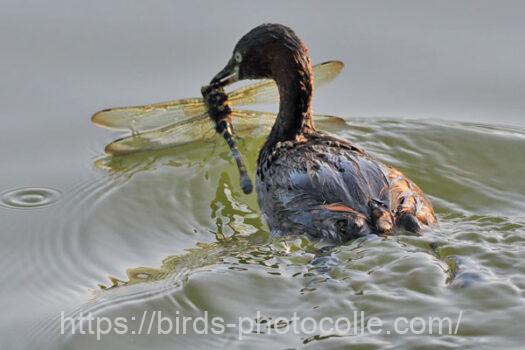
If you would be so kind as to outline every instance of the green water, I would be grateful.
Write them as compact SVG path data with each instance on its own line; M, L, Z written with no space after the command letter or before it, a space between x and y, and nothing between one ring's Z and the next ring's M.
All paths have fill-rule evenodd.
M302 237L273 239L261 220L255 195L245 196L239 188L237 171L222 140L196 143L158 152L111 159L95 155L82 159L84 175L68 188L61 188L61 197L46 207L21 209L1 207L3 288L2 310L13 317L2 324L2 345L6 348L50 348L73 349L114 348L141 349L228 348L232 349L303 348L344 349L355 343L357 349L518 348L525 339L522 322L525 318L525 161L525 129L438 121L386 120L368 119L348 119L347 124L326 125L325 128L358 144L386 162L401 169L425 190L437 210L440 225L418 236L366 237L327 251L322 244ZM189 333L185 335L106 334L98 341L95 335L60 335L60 313L71 316L89 312L98 317L135 317L130 327L139 328L139 316L160 311L165 317L202 316L206 310L210 318L216 315L233 322L240 317L255 319L258 311L263 334L247 333L239 341L237 329L228 329L222 335ZM373 334L297 333L275 334L277 317L311 317L317 320L327 316L352 318L353 311L364 311L364 325L373 317L381 318L385 329L392 329L396 317L449 317L456 321L461 311L461 320L455 334ZM246 156L250 175L254 173L257 152L265 138L258 133L241 137L240 150Z

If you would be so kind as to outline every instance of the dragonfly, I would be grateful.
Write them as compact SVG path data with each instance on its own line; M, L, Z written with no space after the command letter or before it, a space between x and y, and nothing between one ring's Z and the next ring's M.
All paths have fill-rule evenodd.
M105 147L105 152L112 156L118 156L147 151L153 151L185 144L197 141L211 139L215 134L215 125L208 113L208 109L203 98L188 98L138 106L112 108L99 111L92 116L92 121L95 125L112 130L123 131L131 131L131 135L123 137L112 142ZM248 106L258 104L267 104L280 101L277 86L273 80L264 80L237 89L227 93L227 101L232 110L231 115L235 131L240 132L252 130L258 127L271 127L276 119L275 113L241 109L237 109L238 106ZM343 62L334 60L318 64L313 67L315 86L320 87L333 80L338 76L344 67ZM318 122L343 121L340 117L324 115L314 115L314 120Z

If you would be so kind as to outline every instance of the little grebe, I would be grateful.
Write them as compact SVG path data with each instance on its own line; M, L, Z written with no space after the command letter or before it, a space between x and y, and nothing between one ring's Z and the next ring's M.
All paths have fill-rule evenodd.
M274 235L305 234L339 243L370 233L387 234L395 232L398 227L414 232L419 232L423 226L435 223L436 219L431 203L414 183L399 171L382 163L348 141L316 130L313 123L311 103L313 88L312 66L306 47L290 28L277 24L263 24L253 29L241 38L235 47L232 57L222 71L213 78L210 85L221 92L223 87L239 80L271 78L277 83L280 97L279 113L268 138L260 152L257 163L256 186L258 201L264 217ZM203 91L204 98L211 91L205 87Z

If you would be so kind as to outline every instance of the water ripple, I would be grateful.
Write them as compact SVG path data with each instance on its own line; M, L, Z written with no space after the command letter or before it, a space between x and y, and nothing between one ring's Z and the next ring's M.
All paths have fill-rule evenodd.
M28 209L42 207L52 205L60 199L61 193L57 190L49 188L39 187L25 187L6 191L0 195L0 204L1 204L7 207L21 209Z
M525 190L520 174L525 173L523 163L517 161L525 144L520 130L449 123L371 120L354 120L336 133L354 141L380 158L400 168L424 188L437 208L440 225L420 236L367 237L330 249L304 238L290 237L272 240L260 218L255 196L244 196L238 187L238 176L228 150L223 144L199 144L121 158L103 158L96 165L111 173L101 172L98 180L89 179L66 191L58 204L43 213L53 219L38 227L23 218L5 227L25 233L19 238L27 249L17 254L18 263L5 272L13 283L25 281L26 290L20 290L28 303L41 306L41 317L35 322L29 336L36 343L45 337L57 343L59 310L71 316L81 312L99 315L129 315L146 310L162 310L173 317L178 312L197 316L207 309L228 317L249 316L257 310L265 311L264 322L295 312L316 318L346 316L351 310L362 310L389 323L400 314L410 317L439 313L445 316L456 315L458 310L466 310L461 336L452 341L442 339L443 344L466 343L474 335L504 342L502 335L514 332L519 325L506 321L510 314L515 320L524 317L525 285L523 258L525 254ZM375 337L348 338L323 335L291 336L285 338L290 348L313 342L328 346L351 341L362 344L387 344L392 348L405 348L409 338ZM221 338L186 337L154 339L161 348L167 342L188 347L210 343L236 348L242 347L231 334ZM265 137L255 137L245 141L239 136L239 148L245 155L250 172L254 172L258 150ZM77 337L66 338L66 347L75 347ZM129 339L124 337L109 345L124 345ZM488 316L503 320L487 326ZM7 262L15 256L8 251L1 261ZM38 272L31 270L26 266L38 266ZM473 310L482 310L488 314L484 316ZM267 337L269 343L277 338Z

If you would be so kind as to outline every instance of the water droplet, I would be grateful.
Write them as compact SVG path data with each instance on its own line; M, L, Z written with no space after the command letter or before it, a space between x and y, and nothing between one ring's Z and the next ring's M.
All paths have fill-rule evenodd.
M48 188L42 188L28 187L26 188L21 188L8 191L1 194L0 199L0 204L1 204L7 207L16 208L30 208L47 206L57 202L60 196L60 192L56 190Z

